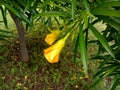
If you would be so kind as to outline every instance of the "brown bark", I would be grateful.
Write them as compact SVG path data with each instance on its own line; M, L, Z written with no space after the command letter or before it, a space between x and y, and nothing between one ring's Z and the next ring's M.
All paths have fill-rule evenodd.
M24 34L25 36L24 27L21 21L18 17L17 18L15 14L14 16L14 14L10 12L10 14L15 23L15 24L17 28L19 39L20 48L21 60L25 62L28 62L29 60L29 56L28 51L26 47L25 37Z

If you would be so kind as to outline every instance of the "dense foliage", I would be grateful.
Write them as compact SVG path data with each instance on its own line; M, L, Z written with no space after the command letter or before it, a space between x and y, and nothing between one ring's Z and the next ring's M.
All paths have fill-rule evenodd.
M54 44L55 46L58 41L63 39L69 32L72 37L73 42L75 43L74 54L74 62L76 62L76 58L77 52L79 52L80 50L82 64L84 67L86 77L88 74L88 62L87 49L87 45L90 43L95 43L99 45L99 49L97 54L93 57L90 58L93 59L97 59L101 62L99 67L99 71L96 73L95 77L99 77L99 78L95 83L93 86L99 82L100 80L109 76L113 79L113 83L111 85L111 90L115 90L116 86L119 85L120 79L120 63L119 59L120 51L120 0L58 0L21 0L11 0L13 1L7 0L1 0L0 3L0 10L1 10L5 26L8 27L6 14L8 10L9 12L13 18L16 24L25 22L26 24L26 28L33 26L34 23L39 21L45 25L46 25L52 29L57 28L57 29L62 31L61 35L54 41L53 46ZM97 30L93 25L101 21L106 24L106 29L101 32ZM89 40L88 36L90 31L92 32L97 39L98 40ZM4 34L1 34L3 30L0 30L0 38L4 38L3 37ZM17 27L20 39L21 37L21 32L20 34L19 31L20 31ZM19 19L19 22L16 22L16 19ZM18 40L21 41L21 45L23 44L22 43L21 39ZM26 48L24 43L24 48ZM59 58L59 55L56 57ZM56 27L53 26L56 25ZM24 38L23 41L25 41ZM60 53L61 49L59 52Z

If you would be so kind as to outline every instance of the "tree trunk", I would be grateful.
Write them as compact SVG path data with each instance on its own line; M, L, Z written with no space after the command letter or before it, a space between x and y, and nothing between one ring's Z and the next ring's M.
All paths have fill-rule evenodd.
M25 32L24 31L24 27L20 19L15 15L11 12L9 11L11 16L14 21L17 28L19 39L20 48L21 60L25 62L28 62L29 60L29 56L28 51L26 47L25 36L24 37Z

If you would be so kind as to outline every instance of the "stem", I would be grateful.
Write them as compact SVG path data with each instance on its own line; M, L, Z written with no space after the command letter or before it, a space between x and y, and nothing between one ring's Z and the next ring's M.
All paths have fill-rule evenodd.
M26 47L25 38L24 33L25 35L24 28L24 27L20 19L15 15L11 12L9 11L11 16L14 21L17 28L19 38L20 48L21 60L25 62L28 62L29 60L29 56L28 51Z

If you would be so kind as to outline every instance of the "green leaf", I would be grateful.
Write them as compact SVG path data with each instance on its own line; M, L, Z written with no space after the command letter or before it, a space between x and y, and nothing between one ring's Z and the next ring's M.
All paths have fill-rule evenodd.
M21 0L17 0L16 2L20 4L18 5L25 7L25 3L26 5L25 1Z
M97 0L100 1L103 3L106 3L114 1L120 1L118 0Z
M106 21L109 25L119 32L120 32L120 24L118 23L113 20L108 19L108 21Z
M39 17L42 16L47 17L60 16L65 16L63 17L69 16L68 13L64 12L56 11L48 11L50 12L46 12L40 13L35 15L35 17Z
M39 3L39 0L35 0L32 8L35 10L37 7Z
M20 4L15 1L11 1L9 0L9 3L8 4L12 6L13 8L14 6L14 9L18 10L22 12L23 12L23 8L19 5Z
M104 79L102 78L97 79L94 83L93 83L91 87L94 87Z
M106 66L107 70L105 70L105 74L102 76L105 77L109 75L119 67L114 65L108 65L110 66Z
M111 17L114 21L120 24L120 18L118 17Z
M19 12L14 8L8 4L6 3L2 3L5 7L17 16L20 17Z
M4 30L0 29L0 40L5 40L5 38L10 38L11 36L11 34L10 36L11 32L7 30Z
M82 12L81 10L81 14L86 27L88 27L88 16L87 12L83 10Z
M111 16L120 17L120 11L118 10L109 9L103 8L96 8L91 11L93 15L100 15ZM111 14L111 12L112 12L112 13Z
M120 31L120 24L112 19L108 17L102 17L102 18L104 21L105 22L115 29L115 30Z
M112 82L111 89L109 90L115 90L117 86L118 86L120 82L120 78L114 78L116 79Z
M57 7L58 8L67 13L69 13L70 17L71 15L71 8L67 8L60 5L58 5L54 3L53 2L53 6Z
M33 2L33 0L30 0L26 2L25 9L26 10L30 9L31 6Z
M21 13L22 9L18 4L14 2L14 3L16 6L17 7L12 7L12 6L6 3L2 3L5 7L18 17L25 22L29 24L30 24L30 22L24 12L22 12ZM18 12L17 8L20 9ZM21 10L21 11L20 11L20 10Z
M1 32L6 33L12 33L10 31L6 30L0 29L0 34Z
M72 0L72 18L74 21L75 17L75 12L76 14L75 10L76 12L76 6L77 0Z
M103 3L97 6L98 8L105 7L109 7L116 6L120 6L120 1L111 1L109 2Z
M10 38L11 36L4 34L0 34L1 39L2 38L6 38L4 37Z
M83 0L83 3L86 10L87 11L89 12L90 10L89 9L89 5L87 0Z
M57 17L54 17L55 20L60 27L60 22L58 18L57 20Z
M104 37L90 24L89 25L90 30L91 29L93 33L98 39L102 45L110 55L114 58L115 58L114 54L112 50L108 44L108 43Z
M51 20L51 17L48 17L47 20L48 27L52 28L52 24L53 24Z
M5 10L2 6L0 7L3 19L5 27L8 28L7 17L6 11L7 12L5 7Z
M45 11L46 9L47 4L51 1L49 0L45 0L41 8L42 8L42 11Z
M80 48L81 56L82 63L84 67L85 71L85 74L88 75L88 71L87 73L88 69L87 62L87 57L86 46L84 37L83 28L81 24L80 24L79 28L80 32L80 36L79 34L80 38L79 36L80 42L79 40L80 44Z
M22 20L26 23L29 23L27 24L31 25L31 23L25 14L21 12L19 12L20 18Z
M77 52L79 44L79 34L80 34L79 32L75 43L74 54L74 62L75 64Z
M99 68L101 68L105 65L106 65L107 62L113 58L110 56L109 56L105 59L104 60L100 65ZM102 56L101 55L101 57L102 57Z
M103 76L104 75L104 71L106 71L102 69L98 71L97 72L93 77L94 78L99 77L97 76ZM103 78L104 77L102 77L102 78Z

